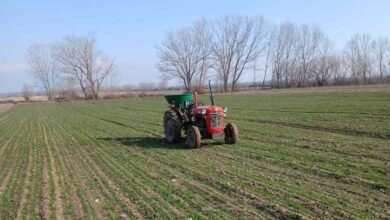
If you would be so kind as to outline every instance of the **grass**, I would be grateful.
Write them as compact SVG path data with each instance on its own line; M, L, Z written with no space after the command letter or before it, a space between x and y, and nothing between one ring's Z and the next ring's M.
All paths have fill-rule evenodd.
M84 218L164 219L183 218L202 219L206 218L219 219L273 218L284 219L317 218L339 219L354 218L390 218L390 91L351 91L299 93L217 95L217 104L229 108L227 120L237 124L240 132L240 142L234 146L206 141L201 148L193 150L185 149L184 144L168 145L163 140L162 118L166 105L165 101L159 98L58 103L60 104L22 104L0 113L0 219L31 219ZM207 97L201 97L202 101L207 102Z

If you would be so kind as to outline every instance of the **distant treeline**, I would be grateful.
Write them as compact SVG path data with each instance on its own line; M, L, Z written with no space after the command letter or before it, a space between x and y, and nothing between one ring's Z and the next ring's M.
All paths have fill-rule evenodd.
M197 91L202 92L207 86L206 81L213 78L213 85L218 85L218 89L223 92L237 90L239 86L256 86L278 88L356 84L390 83L390 39L386 36L374 38L367 34L356 34L350 38L342 49L336 49L332 40L316 25L298 24L288 21L278 24L274 24L259 16L255 17L243 16L224 16L212 21L202 20L182 29L169 31L157 49L158 62L157 67L162 74L161 83L141 83L130 89L139 91L164 90L183 88L188 91ZM66 36L59 42L47 44L35 44L28 48L26 58L29 64L31 73L50 100L59 97L78 98L80 93L84 99L100 98L99 93L114 78L116 71L115 58L109 58L97 47L94 35L84 36ZM22 93L27 101L32 95L34 91L30 85L24 85ZM179 80L179 86L168 86L168 80ZM249 85L247 79L252 77L253 81Z
M202 89L207 78L215 78L223 91L236 90L244 74L252 74L254 79L253 85L266 86L267 80L270 87L276 88L356 84L381 83L390 83L390 42L388 37L373 38L366 34L356 34L346 43L343 49L336 49L333 42L318 25L300 25L287 21L280 24L273 24L262 17L234 16L225 16L212 21L202 20L190 26L167 32L166 37L158 49L159 61L157 65L165 78L180 80L185 88L189 91Z

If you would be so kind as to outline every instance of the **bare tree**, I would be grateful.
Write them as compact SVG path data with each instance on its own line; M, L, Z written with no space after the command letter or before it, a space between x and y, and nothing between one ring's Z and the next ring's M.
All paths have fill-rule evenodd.
M314 61L317 57L319 50L320 43L323 41L324 35L320 29L316 26L303 25L298 28L297 35L297 54L298 68L295 80L298 87L304 87L305 85L312 75L313 71L313 67Z
M274 39L271 45L272 86L277 88L295 86L300 87L304 87L309 83L317 82L317 85L326 85L333 74L338 70L340 63L338 57L333 49L333 46L329 38L325 36L321 29L314 25L296 25L288 21L283 23L282 23L277 27Z
M209 69L213 66L210 59L211 55L211 47L212 33L209 26L207 22L203 20L203 21L195 23L194 25L194 29L193 33L196 37L196 41L197 41L201 48L201 60L199 66L199 74L197 78L197 86L196 90L199 92L202 92Z
M344 50L344 55L347 61L350 68L351 76L353 83L366 83L370 80L372 72L373 55L372 44L372 40L370 36L365 34L356 34L348 41L346 46Z
M34 95L34 92L32 86L29 84L24 84L22 88L22 93L23 97L25 100L26 101L30 101L32 96Z
M109 59L104 56L101 51L96 48L96 41L93 35L89 36L80 37L74 36L67 36L56 48L56 58L61 63L63 72L70 75L76 79L81 89L84 94L85 98L97 98L103 82L111 75L114 73L114 59Z
M265 86L265 82L267 74L269 67L271 55L272 46L273 46L275 35L276 37L276 28L277 27L273 26L269 29L270 32L267 39L267 44L266 48L267 51L265 59L265 64L263 78L262 85L263 89Z
M378 75L379 81L383 82L385 79L388 81L390 80L389 75L390 77L390 42L388 38L386 37L381 37L374 41L373 42L373 46L375 57L375 61L376 68L375 68L378 73Z
M335 70L333 74L333 84L338 85L344 85L348 82L349 74L348 75L350 67L348 65L349 62L347 60L344 56L338 55L337 55L335 60L336 64L336 66Z
M54 97L54 87L59 75L59 66L57 61L54 56L53 46L45 45L40 45L36 44L28 48L27 53L27 60L29 64L33 78L38 81L38 82L45 90L45 92L49 100L52 100Z
M215 70L216 83L221 91L235 90L243 74L253 69L253 84L256 85L257 70L263 69L263 88L268 74L271 73L271 86L279 88L283 87L315 85L322 86L332 83L343 85L347 83L372 83L380 81L390 81L390 40L386 37L379 38L373 41L369 35L356 34L348 41L342 53L334 50L332 42L317 25L297 25L288 21L272 27L261 17L235 16L225 16L218 19L209 26L205 20L192 26L174 32L170 31L159 49L159 61L158 66L163 75L178 79L183 82L185 89L189 91L202 88L210 68Z
M228 90L229 81L231 84L231 89L235 90L238 82L245 70L251 67L250 64L264 52L266 44L266 40L268 32L267 27L267 23L263 17L255 17L255 18L240 16L226 16L217 20L213 27L214 39L212 44L213 56L215 63L214 67L223 83L224 87L224 92Z
M290 22L284 22L277 27L275 39L273 42L271 51L272 73L272 85L277 88L284 87L288 87L290 84L290 78L292 78L293 73L297 55L295 50L296 46L296 25Z
M319 86L323 86L328 84L329 80L333 74L334 75L339 69L339 64L340 66L339 58L336 54L333 48L333 44L331 43L330 39L326 38L323 38L319 43L318 48L318 52L319 50L318 56L316 56L313 62L313 72L314 70L316 84Z
M165 76L181 80L184 84L185 89L189 92L193 90L193 81L197 76L200 84L202 84L210 67L209 61L210 51L211 35L207 21L201 21L189 27L184 28L180 30L168 32L166 38L158 48L159 63L157 64L158 68Z

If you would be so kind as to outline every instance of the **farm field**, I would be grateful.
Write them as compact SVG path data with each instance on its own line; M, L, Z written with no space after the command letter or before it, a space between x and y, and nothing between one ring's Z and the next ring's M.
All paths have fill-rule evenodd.
M20 104L0 112L0 219L119 219L182 219L186 218L199 219L289 219L312 218L345 219L364 218L373 219L390 217L390 90L385 89L377 91L340 91L334 92L245 94L217 95L216 105L229 107L227 121L236 123L240 133L240 142L234 146L206 141L200 149L189 150L182 144L166 145L163 138L162 118L167 105L162 98L66 102L56 103ZM208 104L208 97L202 96L200 100Z

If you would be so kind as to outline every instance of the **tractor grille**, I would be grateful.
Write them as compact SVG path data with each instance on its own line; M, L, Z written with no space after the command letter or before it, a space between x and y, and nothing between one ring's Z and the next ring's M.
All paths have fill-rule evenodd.
M211 127L214 128L220 128L218 127L222 126L222 117L223 117L222 113L213 113L210 115L211 119Z

